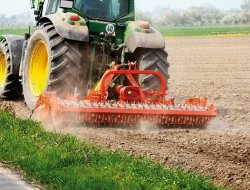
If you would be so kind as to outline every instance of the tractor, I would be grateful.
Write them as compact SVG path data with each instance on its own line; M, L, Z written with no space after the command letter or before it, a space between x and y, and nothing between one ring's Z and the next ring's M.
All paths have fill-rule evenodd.
M25 34L24 36L4 35L0 37L0 98L11 99L23 95L26 103L29 108L38 112L43 119L52 119L55 124L67 121L70 115L85 123L137 123L141 120L147 120L151 122L166 125L205 125L210 119L216 115L216 108L212 105L206 105L206 98L189 98L181 105L175 103L174 99L166 98L169 64L167 60L168 54L165 50L165 38L145 21L135 21L135 11L134 0L31 0L31 6L34 10L35 22L32 33Z

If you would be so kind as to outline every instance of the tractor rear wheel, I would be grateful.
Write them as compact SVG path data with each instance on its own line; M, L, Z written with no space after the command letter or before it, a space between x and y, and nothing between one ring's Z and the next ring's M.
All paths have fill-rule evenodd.
M85 88L81 85L83 85L84 76L88 75L82 72L82 56L80 43L78 42L67 40L60 36L56 31L54 27L51 23L44 23L37 28L29 40L27 47L24 61L23 78L23 90L24 96L26 103L29 108L34 109L37 99L43 92L50 91L56 91L58 96L61 97L65 96L68 93L74 93L75 88L80 89Z
M18 74L13 74L12 72L13 68L13 64L12 62L14 61L12 55L11 56L12 51L10 51L10 43L9 45L6 39L3 39L0 43L0 97L5 99L16 98L20 97L22 95L22 91L21 82L19 81L20 77L19 78ZM15 56L18 57L20 53L18 52L12 52L16 54ZM19 61L21 58L22 57L19 57Z
M166 90L167 88L167 82L170 77L168 70L170 65L168 61L167 62L168 53L163 49L145 49L141 48L136 50L133 54L127 57L128 61L136 61L138 66L140 70L152 70L160 72L162 74L166 81ZM139 84L143 90L154 89L159 89L159 82L157 78L153 75L140 75L138 79Z

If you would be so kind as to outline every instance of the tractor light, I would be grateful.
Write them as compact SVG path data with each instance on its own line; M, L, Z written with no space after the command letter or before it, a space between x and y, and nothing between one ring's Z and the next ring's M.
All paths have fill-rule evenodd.
M67 16L69 20L74 21L80 21L81 18L79 18L81 17L74 13L68 13Z
M144 21L138 21L136 22L139 27L146 30L150 28L149 25L149 23Z

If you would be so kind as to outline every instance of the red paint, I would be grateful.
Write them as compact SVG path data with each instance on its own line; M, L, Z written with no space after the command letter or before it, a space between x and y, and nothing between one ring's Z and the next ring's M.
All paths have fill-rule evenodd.
M68 13L68 15L67 16L69 20L74 21L79 21L80 20L80 16L76 15L78 14L72 13Z
M127 70L119 70L119 66L114 66L104 74L100 81L101 81L99 90L90 89L87 97L82 98L77 95L68 95L63 99L58 98L55 92L45 93L39 96L36 106L37 109L35 111L43 120L51 122L52 121L54 125L58 125L63 122L71 122L72 120L90 123L111 123L116 124L137 123L141 120L151 122L155 124L170 125L182 125L186 126L205 125L217 114L215 105L207 105L207 98L189 98L185 100L183 104L179 104L175 103L174 99L169 99L165 97L166 93L165 80L163 76L158 72L149 70L137 70L135 64L130 64ZM139 86L134 77L135 75L139 75L142 74L151 74L158 78L160 82L160 91L150 90L143 91ZM131 85L126 86L118 85L113 89L118 96L118 100L110 102L107 98L108 92L108 88L113 79L116 75L124 75Z

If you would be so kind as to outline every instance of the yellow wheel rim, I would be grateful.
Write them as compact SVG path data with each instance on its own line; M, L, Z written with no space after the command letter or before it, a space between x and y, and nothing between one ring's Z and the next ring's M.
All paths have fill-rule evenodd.
M5 56L1 51L0 53L0 88L2 88L4 86L6 78L6 63Z
M33 50L31 54L29 65L29 85L33 96L38 96L44 92L46 86L48 74L48 68L49 70L48 63L48 55L45 43L43 41L39 40L34 46Z

